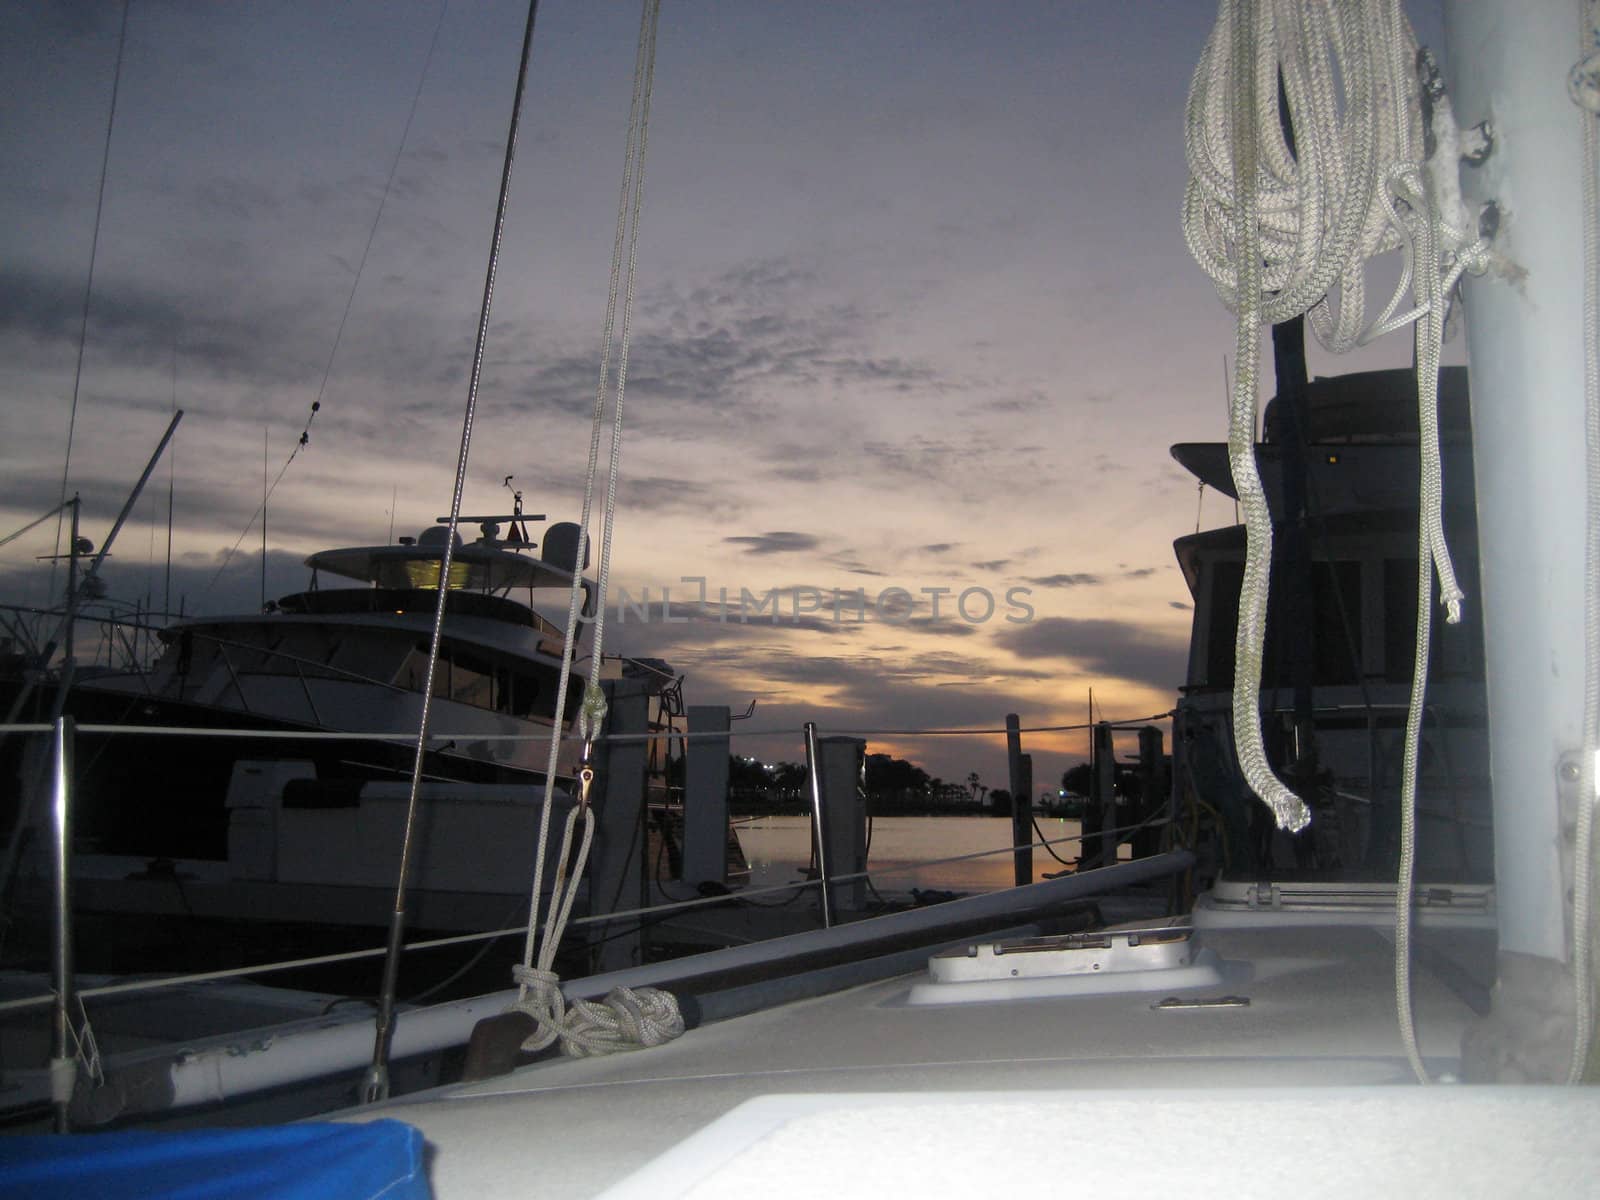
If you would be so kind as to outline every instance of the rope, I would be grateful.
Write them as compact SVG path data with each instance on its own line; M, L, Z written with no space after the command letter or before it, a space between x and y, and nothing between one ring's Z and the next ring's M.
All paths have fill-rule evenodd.
M1220 15L1193 79L1187 115L1190 178L1183 210L1188 245L1237 317L1237 365L1230 416L1229 458L1244 513L1248 545L1237 632L1233 716L1239 765L1251 790L1271 808L1280 827L1294 832L1309 822L1309 809L1273 775L1262 748L1259 694L1271 555L1271 519L1254 460L1257 342L1261 322L1280 322L1304 311L1320 343L1337 354L1414 322L1419 423L1420 485L1417 642L1405 741L1395 939L1396 1007L1404 1049L1419 1082L1430 1082L1416 1042L1410 991L1410 943L1415 865L1417 776L1431 637L1434 576L1450 623L1460 622L1462 598L1444 533L1437 388L1449 300L1463 272L1482 273L1489 264L1488 247L1466 215L1459 188L1460 135L1435 65L1417 46L1396 0L1360 0L1344 5L1302 5L1293 0L1222 0ZM1396 246L1403 251L1400 283L1377 321L1363 329L1365 259ZM1412 62L1421 76L1419 95L1408 85ZM1337 283L1340 304L1334 311L1328 290ZM1283 130L1279 105L1287 107L1290 131ZM1408 292L1413 306L1395 315ZM1433 143L1424 167L1425 136Z
M1240 0L1233 6L1223 0L1234 63L1229 112L1233 141L1232 168L1236 201L1232 283L1236 312L1236 362L1228 441L1230 467L1245 518L1247 544L1235 647L1236 662L1232 712L1241 769L1250 788L1272 811L1279 827L1295 832L1305 827L1311 815L1304 802L1276 778L1267 762L1262 736L1259 700L1272 544L1271 514L1254 459L1258 340L1265 313L1261 298L1263 282L1262 231L1258 219L1258 150L1256 114L1251 103L1251 90L1258 82L1255 0Z
M538 1028L522 1047L532 1053L559 1042L564 1053L577 1057L655 1045L680 1035L684 1028L674 996L654 989L616 989L602 1002L581 1001L567 1007L552 964L568 924L593 837L594 823L589 801L594 775L591 760L594 742L601 732L607 708L600 675L624 419L624 402L636 283L637 250L660 0L643 0L609 284L578 543L587 546L608 390L613 342L617 342L617 369L588 679L576 723L582 743L578 803L566 820L543 938L538 937L544 866L549 840L560 739L551 737L522 964L512 968L519 995L514 1007L532 1016ZM578 625L584 563L577 563L573 572L553 728L562 729ZM571 852L577 823L583 824L576 859ZM621 335L616 337L617 301L622 294ZM626 282L621 278L626 243Z
M1600 294L1600 133L1600 4L1590 0L1580 4L1580 60L1568 77L1569 93L1583 114L1583 240L1584 284L1583 317L1586 463L1585 589L1584 596L1585 672L1582 748L1580 752L1577 823L1575 835L1572 946L1575 1028L1566 1082L1574 1085L1584 1079L1593 1040L1594 1002L1592 971L1592 871L1595 846L1596 758L1600 751Z
M1237 363L1230 410L1229 458L1247 532L1247 552L1237 637L1233 714L1238 757L1245 779L1285 830L1299 830L1310 819L1306 804L1273 775L1262 745L1259 693L1271 556L1271 519L1253 453L1259 327L1305 313L1321 344L1338 353L1433 314L1417 346L1422 465L1421 521L1424 544L1452 623L1460 619L1461 595L1443 532L1437 425L1437 373L1447 300L1462 272L1487 267L1487 247L1467 222L1455 175L1460 136L1430 58L1418 55L1414 38L1395 0L1369 0L1338 6L1304 5L1291 0L1222 0L1218 19L1195 73L1187 107L1189 179L1182 213L1189 249L1237 316ZM1397 246L1404 252L1401 282L1377 322L1363 328L1365 259ZM1422 108L1408 83L1413 60L1426 71L1433 152L1426 179L1421 165ZM1415 302L1407 313L1394 315L1409 290ZM1279 106L1286 107L1292 133L1284 130Z

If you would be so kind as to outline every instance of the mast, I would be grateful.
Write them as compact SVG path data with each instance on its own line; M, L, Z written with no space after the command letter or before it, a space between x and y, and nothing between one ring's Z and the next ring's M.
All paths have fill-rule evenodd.
M1567 1031L1572 1020L1570 903L1566 896L1572 861L1571 813L1564 823L1561 800L1577 804L1574 768L1584 741L1585 439L1582 224L1584 112L1568 98L1567 73L1580 53L1576 3L1474 0L1444 6L1451 93L1461 128L1492 118L1494 146L1483 166L1462 171L1463 192L1472 212L1493 200L1502 216L1494 247L1514 268L1465 281L1465 312L1471 367L1471 397L1486 658L1499 934L1498 975L1487 1049L1466 1055L1465 1070L1493 1079L1501 1064L1521 1069L1522 1077L1548 1080L1565 1074L1567 1048L1538 1038L1538 1018L1560 1014Z

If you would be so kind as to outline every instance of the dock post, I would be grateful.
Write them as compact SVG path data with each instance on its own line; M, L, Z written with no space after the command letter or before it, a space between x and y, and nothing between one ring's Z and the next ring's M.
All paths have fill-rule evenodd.
M862 739L837 736L815 738L817 794L820 800L819 856L828 920L834 920L843 911L860 911L866 904L866 815L861 786L866 744ZM841 881L839 876L856 876Z
M1108 842L1102 831L1116 826L1114 785L1115 777L1114 743L1110 724L1102 720L1093 729L1091 783L1089 800L1086 805L1082 825L1083 838L1079 869L1086 869L1108 864L1116 859L1115 836Z
M728 849L728 810L730 709L726 706L691 706L687 707L687 730L692 735L686 743L684 825L681 879L687 884L696 885L706 882L725 884Z
M1139 732L1139 774L1141 786L1141 800L1135 815L1137 822L1151 821L1151 824L1133 836L1133 857L1148 857L1159 852L1161 829L1155 822L1156 815L1166 805L1168 789L1162 787L1163 732L1155 726L1144 726Z
M594 914L633 907L643 892L646 833L646 790L648 743L644 738L632 737L619 741L601 740L592 800L596 823L589 867L589 913ZM622 679L605 682L608 711L604 733L611 735L635 735L647 733L649 698L643 680ZM608 922L591 926L596 972L606 972L642 964L643 928L636 924L617 937Z
M1019 714L1010 713L1005 717L1008 761L1008 779L1011 797L1012 841L1014 861L1014 886L1024 886L1032 882L1032 803L1031 756L1021 753Z

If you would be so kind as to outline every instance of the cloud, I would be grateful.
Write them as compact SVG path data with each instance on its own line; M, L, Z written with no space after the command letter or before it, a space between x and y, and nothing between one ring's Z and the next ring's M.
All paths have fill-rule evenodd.
M919 548L924 552L934 554L941 554L946 553L955 548L956 543L941 542L937 543L925 544Z
M1002 558L975 562L971 564L976 570L987 572L998 572L1004 569L1012 560L1008 558Z
M1067 574L1059 573L1046 576L1032 576L1024 577L1025 581L1036 586L1050 588L1066 588L1084 586L1099 586L1103 581L1100 576L1088 573L1077 573Z
M756 555L767 555L798 552L817 548L820 540L815 536L793 531L773 531L764 534L724 537L723 542L743 547L744 553Z
M887 577L887 572L870 567L859 559L847 553L841 553L828 556L826 561L842 569L851 574L873 577Z
M995 642L1024 660L1055 659L1073 662L1085 673L1142 683L1160 689L1176 689L1183 679L1187 653L1187 639L1180 635L1118 620L1051 617L998 631Z

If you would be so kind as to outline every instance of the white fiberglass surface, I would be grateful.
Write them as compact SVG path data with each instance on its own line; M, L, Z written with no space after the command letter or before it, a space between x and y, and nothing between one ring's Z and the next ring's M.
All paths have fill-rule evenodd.
M555 1061L377 1110L417 1124L435 1146L434 1177L440 1196L485 1195L537 1162L542 1194L588 1195L610 1185L749 1099L772 1094L973 1092L1015 1090L1406 1085L1410 1079L1393 1016L1392 945L1379 930L1334 928L1315 931L1219 931L1206 937L1223 964L1220 987L1173 989L1177 998L1243 997L1249 1004L1198 1008L1162 1006L1162 990L940 1006L911 1006L905 1002L916 975L696 1028L668 1046L608 1059ZM1455 1071L1461 1032L1472 1010L1441 978L1422 968L1414 984L1423 1054L1436 1075ZM609 1131L626 1128L621 1144Z

